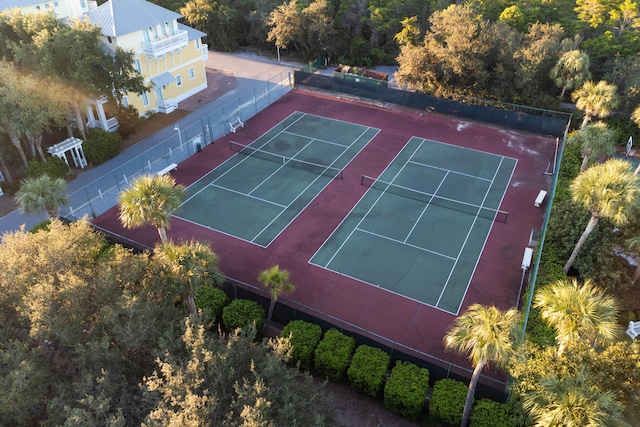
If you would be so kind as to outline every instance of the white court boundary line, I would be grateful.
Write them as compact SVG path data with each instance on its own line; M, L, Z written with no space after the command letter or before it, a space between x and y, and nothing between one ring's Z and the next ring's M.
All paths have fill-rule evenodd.
M296 135L310 140L296 155L306 148L314 141L332 144L343 148L342 153L336 157L328 167L332 167L345 153L363 138L365 134L371 130L375 131L371 138L361 147L341 169L346 168L373 139L380 133L380 129L370 127L322 116L295 111L264 133L263 136L278 127L281 123L300 113L300 116L275 135L263 143L260 148L272 141L289 128L305 117L309 116L332 121L336 121L363 129L361 133L348 145L344 145L303 135ZM327 186L333 182L334 178L330 179L297 213L265 246L254 242L265 230L285 213L289 207L295 203L305 192L321 178L326 176L319 175L284 207L263 229L250 240L201 224L178 215L173 215L177 218L208 228L253 244L260 247L266 248L286 230L289 226L318 196ZM248 193L236 191L224 186L217 185L214 183L252 156L246 156L210 182L183 202L178 209L210 186L234 192L261 201L279 206L285 206L249 194L265 183L276 173L287 165L281 166ZM190 187L203 180L218 168L235 158L235 154L189 186Z
M325 265L318 264L311 261L323 248L369 193L368 189L309 260L308 263L340 275L392 293L434 308L457 316L469 289L478 264L494 225L495 221L492 221L481 248L456 312L452 312L438 307L447 286L459 259L467 243L470 234L480 216L477 213L456 258L410 244L402 242L392 238L374 233L360 227L361 223L367 218L386 190L375 189L381 193L356 225L342 242ZM356 230L380 237L414 248L435 254L446 258L455 260L435 305L430 304L393 291L380 286L335 270L328 267L350 239ZM479 180L490 181L482 202L479 207L483 206L499 171L506 159L514 160L515 162L505 186L502 196L495 212L499 211L516 168L518 160L514 158L488 152L454 145L433 140L412 136L384 170L378 176L382 176L391 168L407 147L414 139L422 141L409 157L409 158L389 182L391 185L409 163L431 168L446 170L442 168L417 162L411 160L419 149L427 142L432 142L462 149L466 149L494 156L500 159L491 180L462 173L450 169L449 172L473 177ZM444 181L444 176L438 187L438 190ZM419 219L413 225L410 235ZM436 190L431 197L435 197Z

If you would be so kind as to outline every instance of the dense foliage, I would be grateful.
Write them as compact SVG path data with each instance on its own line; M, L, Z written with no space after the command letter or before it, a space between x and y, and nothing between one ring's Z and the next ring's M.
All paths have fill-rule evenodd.
M254 328L238 330L224 337L207 331L197 318L183 320L188 313L183 305L176 305L174 299L177 286L172 283L170 271L148 253L136 254L119 246L112 247L83 220L67 226L53 219L48 231L7 233L0 240L0 320L0 424L15 426L40 425L198 425L253 425L258 419L266 425L336 425L324 394L312 381L310 377L286 366L291 349L286 339L257 343Z
M308 370L313 366L313 360L314 352L322 336L322 331L319 325L301 320L293 320L284 327L280 335L281 337L290 339L292 348L291 361L294 365L298 363L301 369Z
M512 427L518 425L522 425L522 422L512 413L513 405L498 402L488 399L480 399L474 406L473 415L471 419L470 427Z
M413 420L418 418L424 405L427 392L429 385L429 371L409 362L397 361L385 385L384 392L384 397L385 407L391 411L405 418Z
M441 379L434 384L433 390L429 406L429 412L431 417L442 422L448 426L458 426L461 420L467 394L467 386L462 382L452 379Z
M66 178L70 172L70 167L64 160L56 156L48 158L46 163L36 159L32 159L29 163L29 167L25 170L25 177L34 178L43 175L47 175L52 178Z
M82 143L83 149L89 163L93 165L99 165L116 156L119 154L121 143L121 138L120 134L111 132L104 131L96 128L90 131L88 139Z
M316 348L314 356L314 368L322 375L333 381L340 381L344 376L349 365L350 360L355 348L355 339L344 334L333 328L325 332L324 336Z
M210 285L208 286L203 286L198 289L196 293L195 303L197 308L202 310L210 316L211 316L214 321L219 322L221 319L223 308L229 304L229 298L224 291L216 287Z
M356 350L349 368L347 374L352 387L356 390L370 397L377 397L381 390L385 380L390 362L390 355L381 349L365 345L360 345Z
M261 330L266 314L265 310L261 305L254 301L242 299L235 299L230 304L223 308L222 320L225 327L229 330L233 330L237 328L242 328L254 324L257 330Z

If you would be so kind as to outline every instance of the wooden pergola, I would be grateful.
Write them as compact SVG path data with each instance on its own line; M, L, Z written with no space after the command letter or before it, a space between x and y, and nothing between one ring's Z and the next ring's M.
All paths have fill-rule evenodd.
M69 166L69 162L66 154L70 151L75 167L83 168L88 164L82 148L83 141L78 138L72 137L52 146L47 150L51 155L56 156L64 160Z

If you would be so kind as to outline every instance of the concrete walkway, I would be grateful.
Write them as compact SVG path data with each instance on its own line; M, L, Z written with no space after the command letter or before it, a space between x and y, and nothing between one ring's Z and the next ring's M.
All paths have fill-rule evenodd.
M206 65L213 68L232 71L237 79L240 86L207 104L177 122L182 130L199 121L208 114L215 111L234 100L252 92L258 85L279 73L289 71L301 64L274 61L260 56L247 53L233 54L214 52L209 52ZM171 125L131 147L113 159L78 175L74 180L68 183L67 190L69 194L81 189L90 183L100 178L118 166L134 158L170 137L175 135L174 125ZM0 233L17 230L24 224L27 230L47 218L44 214L38 216L21 214L17 209L0 219Z

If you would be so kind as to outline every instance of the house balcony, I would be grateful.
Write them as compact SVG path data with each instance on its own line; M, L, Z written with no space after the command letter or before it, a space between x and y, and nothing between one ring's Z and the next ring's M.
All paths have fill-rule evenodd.
M208 49L208 45L204 44L201 45L202 52L202 56L204 61L206 61L208 58L209 53Z
M149 42L142 42L143 50L145 54L154 58L158 58L172 52L174 52L188 46L188 36L187 31L180 31L174 36L166 37Z
M166 100L162 100L158 101L158 112L165 113L163 114L168 114L172 112L178 108L178 103L173 99L168 99Z

